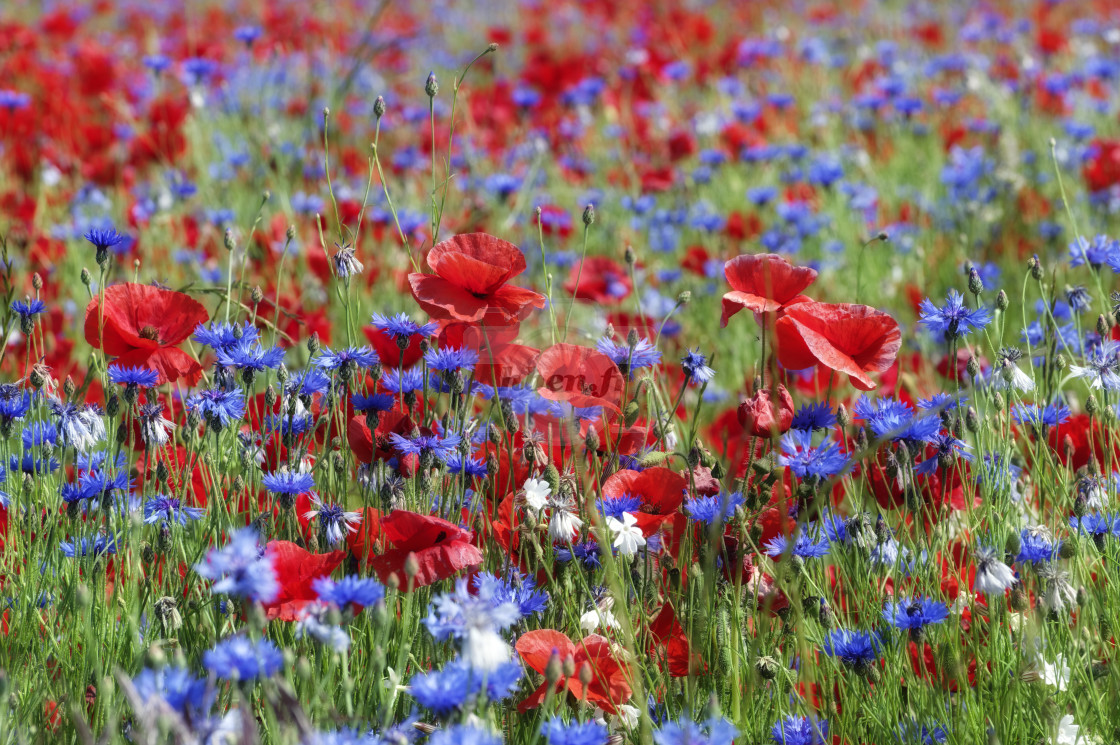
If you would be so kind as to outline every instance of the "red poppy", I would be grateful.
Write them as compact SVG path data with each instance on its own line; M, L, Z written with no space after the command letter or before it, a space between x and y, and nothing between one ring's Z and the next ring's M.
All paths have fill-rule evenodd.
M303 607L318 597L312 587L314 580L331 574L341 563L347 554L343 551L334 551L322 554L314 554L289 541L269 541L266 547L266 553L271 559L280 587L277 597L271 602L264 605L268 618L294 622Z
M651 641L649 651L650 657L658 660L665 659L669 673L671 677L686 677L692 672L701 672L705 667L699 654L691 651L689 641L671 603L666 602L649 626Z
M1098 139L1093 141L1091 148L1091 154L1083 167L1082 175L1089 189L1095 192L1105 190L1120 183L1120 139L1106 140Z
M631 470L622 470L613 474L603 483L602 490L604 498L617 498L626 495L638 498L641 503L635 515L638 526L646 537L654 535L666 523L674 520L674 516L679 516L683 525L683 515L679 511L689 484L687 478L665 467L652 467L639 472Z
M573 344L559 343L544 351L537 363L537 371L544 383L537 391L544 398L554 401L565 401L578 408L602 406L618 413L624 382L618 367L609 357L594 349Z
M427 261L435 274L411 273L408 278L416 302L434 319L473 323L484 322L488 325L508 325L524 318L534 308L544 308L545 298L540 293L506 284L526 269L525 257L515 245L483 233L460 234L434 246L428 254Z
M368 554L372 553L374 545L381 537L381 516L378 510L371 508L366 508L362 511L362 523L355 532L347 532L346 539L347 545L351 553L358 559L364 559Z
M745 308L757 313L773 312L789 305L809 300L800 293L815 281L817 274L816 270L806 267L795 267L784 258L773 253L737 256L725 263L725 277L733 290L723 295L721 327L726 327L729 318Z
M183 378L188 385L196 385L201 378L202 368L199 362L176 347L191 335L198 325L209 321L209 316L204 307L186 294L147 285L126 283L108 287L105 291L105 303L103 315L99 309L99 297L92 298L86 310L84 327L85 339L95 348L100 348L103 340L106 354L116 357L115 363L123 367L146 367L159 373L159 383L174 382Z
M589 257L571 267L569 277L564 286L565 291L569 293L575 298L601 304L616 304L629 296L632 290L632 282L625 269L615 261L607 257Z
M784 385L779 385L776 394L769 388L762 388L751 398L740 404L737 414L740 423L752 436L769 438L775 434L784 434L791 426L794 414L794 402Z
M409 339L403 353L395 338L383 331L371 325L365 325L362 330L367 339L378 355L383 365L388 368L395 368L406 369L418 363L423 355L421 344L425 339L421 334L413 334Z
M894 362L901 344L901 334L897 323L890 315L862 305L821 303L810 301L787 307L776 325L778 359L783 366L792 370L804 369L818 364L848 375L854 387L867 392L877 387L867 374L871 372L884 372Z
M574 698L595 704L608 713L616 713L618 706L630 699L632 691L627 681L627 669L612 655L610 641L593 633L576 644L560 631L545 629L526 632L517 640L516 649L524 663L541 675L546 675L546 668L554 655L563 663L570 658L574 663L576 673L572 676L561 676L554 685L554 692L569 691ZM518 710L522 713L540 706L550 689L547 680L519 705ZM590 683L585 687L579 678L586 667L591 673Z
M403 589L406 585L405 564L410 555L415 556L418 571L411 581L411 587L422 587L447 578L470 566L480 564L483 559L481 552L471 542L471 533L443 519L402 510L396 510L380 521L381 531L394 547L379 556L367 556L366 560L383 583L387 583L391 574L396 574Z

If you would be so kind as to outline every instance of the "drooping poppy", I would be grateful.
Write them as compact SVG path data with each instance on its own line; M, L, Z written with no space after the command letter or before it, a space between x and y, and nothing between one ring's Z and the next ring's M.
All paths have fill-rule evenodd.
M545 296L507 283L527 268L523 253L512 244L484 233L459 234L434 246L428 254L427 261L435 274L411 273L408 278L415 301L435 320L459 321L494 326L507 325L520 321L534 308L544 308Z
M280 591L274 600L263 605L268 618L294 622L302 609L317 597L312 587L314 580L331 574L341 563L347 554L343 551L333 551L321 554L313 554L291 541L269 541L266 547L266 555L270 557L280 586Z
M202 368L199 362L177 347L193 333L197 326L210 320L208 314L202 305L186 294L148 285L125 283L106 288L104 312L100 310L100 298L94 297L87 306L84 325L85 339L95 348L103 348L106 354L116 357L115 364L125 367L146 367L159 373L159 383L175 382L181 378L189 385L196 385L201 378Z
M544 383L537 391L545 399L570 403L573 407L586 407L601 406L618 413L624 382L623 376L618 367L608 356L594 349L573 344L559 343L544 351L537 362L537 371Z
M794 402L784 385L779 385L776 393L769 387L760 389L749 399L740 404L737 413L740 423L752 436L769 438L776 434L784 434L791 426L794 414Z
M618 707L630 699L632 691L627 681L627 669L612 655L610 642L602 636L592 634L575 643L559 631L544 629L526 632L517 640L516 649L520 657L530 668L543 675L554 654L564 663L569 657L573 661L576 673L572 677L562 675L555 683L553 689L557 693L567 691L574 697L597 705L607 713L616 713ZM541 705L549 691L550 686L547 680L519 705L518 710L523 713ZM585 688L580 678L585 668L591 670L590 682Z
M724 272L732 291L724 294L722 304L721 327L725 327L730 317L744 309L748 309L756 313L774 312L784 307L809 300L801 292L814 282L817 276L816 270L806 267L795 267L783 257L775 254L750 254L736 257L726 262Z
M377 556L367 556L366 561L383 583L388 583L390 575L396 573L403 590L408 585L404 567L410 555L415 556L418 572L411 580L411 587L422 587L447 578L470 566L481 564L483 557L478 548L471 544L471 534L448 521L434 516L427 516L403 510L396 510L380 520L381 531L394 547Z
M894 361L901 345L901 335L897 322L888 314L863 305L845 304L829 304L810 301L787 307L775 325L778 360L786 369L801 370L818 364L848 375L854 387L868 392L877 388L867 373L886 371Z

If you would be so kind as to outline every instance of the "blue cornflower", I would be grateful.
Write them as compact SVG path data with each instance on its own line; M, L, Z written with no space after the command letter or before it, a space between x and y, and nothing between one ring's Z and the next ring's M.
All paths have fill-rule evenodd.
M899 629L917 633L929 625L941 623L947 619L949 614L948 607L942 602L929 598L919 598L909 599L903 598L896 601L887 603L883 611L883 615L886 621Z
M31 408L31 396L30 392L19 388L16 384L0 384L0 421L9 424L22 419Z
M914 721L900 723L899 728L900 736L905 743L917 745L938 745L947 741L948 737L947 731L942 726L934 726L920 725Z
M311 363L324 370L336 370L344 368L355 368L368 369L380 361L375 351L368 347L350 347L336 352L324 347L318 356Z
M461 443L461 436L453 433L441 438L437 435L419 435L410 438L406 438L396 433L390 433L389 438L394 448L402 455L416 455L422 457L433 455L446 463L456 452Z
M479 356L477 352L468 348L445 347L437 349L433 348L428 350L424 355L425 364L431 369L443 372L452 372L467 369L473 369L478 362Z
M550 600L547 592L537 589L536 580L531 576L522 574L515 567L504 579L494 574L483 572L475 576L473 583L476 590L489 594L493 603L511 602L515 604L522 619L544 612Z
M262 477L262 484L270 492L276 494L292 494L296 495L311 491L314 487L314 476L309 472L300 472L288 470L284 470L270 473Z
M466 707L485 689L486 697L490 702L501 701L513 694L522 675L521 666L518 662L504 662L490 671L477 671L459 660L455 660L440 670L414 676L410 682L410 692L421 705L441 716ZM451 741L456 745L459 741Z
M116 554L117 550L115 538L108 536L99 536L92 540L84 537L78 542L66 541L60 542L60 549L65 557L76 558L90 556L97 557Z
M158 495L147 500L144 505L144 521L149 524L153 524L161 522L174 523L185 526L189 521L198 520L206 513L204 509L182 505L180 498Z
M482 478L488 475L489 471L486 462L482 459L464 456L458 450L444 461L447 466L448 472L454 475L465 475L471 478Z
M1056 542L1048 529L1041 527L1023 528L1020 533L1020 549L1014 560L1018 562L1047 563L1057 558L1060 544Z
M197 342L203 345L209 346L216 351L228 350L240 344L258 341L260 331L247 320L243 325L215 322L208 328L201 324L196 327L192 338Z
M788 537L783 535L776 536L765 544L765 553L772 557L780 557L787 554L804 559L823 557L829 553L829 543L827 539L815 539L800 530L792 544Z
M310 504L312 508L303 514L305 520L318 520L321 533L329 546L335 546L341 543L349 533L353 533L357 531L362 519L361 513L345 511L339 504L324 502L316 492L310 492Z
M122 243L127 238L115 231L117 230L111 228L92 228L82 236L96 248L99 263L105 258L109 249Z
M828 402L804 404L798 408L794 415L791 425L792 429L806 431L827 430L834 426L837 420Z
M705 384L711 381L715 375L715 371L707 365L707 357L698 350L693 350L689 349L681 359L681 366L687 380L693 384Z
M36 298L28 298L23 301L13 301L10 306L12 311L19 315L22 322L26 324L35 316L46 312L47 308L46 304L40 299Z
M276 369L284 362L285 352L283 348L277 347L266 349L256 340L243 336L239 342L233 345L226 345L216 351L217 363L222 366L242 370L251 370L255 372L260 372L266 369Z
M186 402L186 409L192 412L197 411L213 429L219 430L229 426L232 422L241 420L245 413L245 404L244 395L241 389L235 388L231 390L217 389L203 390L188 398Z
M259 26L245 25L235 29L233 33L234 38L243 43L250 45L262 36L262 30Z
M661 362L661 354L647 338L638 339L632 350L627 343L617 344L608 336L604 336L596 344L597 350L607 356L619 366L621 370L628 373L631 377L634 371L654 366Z
M925 411L949 411L957 408L967 402L967 396L963 396L958 397L946 392L940 392L934 394L927 399L919 399L917 403L918 407Z
M212 589L214 593L246 598L253 601L271 602L279 592L279 585L272 562L260 545L257 530L247 526L232 535L228 544L223 549L211 549L204 562L196 565L194 570L202 577L216 581Z
M1090 389L1102 389L1110 391L1120 390L1120 374L1116 373L1120 365L1118 354L1120 347L1116 342L1105 341L1089 350L1086 356L1086 366L1070 365L1069 369L1073 376L1087 379Z
M1089 513L1080 517L1070 516L1069 521L1070 527L1082 534L1086 534L1096 539L1110 535L1115 536L1120 536L1120 517L1114 514Z
M1054 404L1043 406L1036 404L1018 404L1012 408L1011 414L1013 422L1020 425L1030 424L1049 427L1057 426L1068 420L1070 416L1070 409L1062 404Z
M771 726L771 737L775 745L822 745L827 742L828 726L826 721L814 721L808 718L788 715Z
M352 246L348 244L341 246L335 243L339 250L331 257L331 261L334 267L336 275L341 278L346 278L356 274L360 274L364 269L364 264L357 259L356 254L356 249Z
M702 496L687 500L685 504L685 508L690 518L706 525L710 525L717 522L726 523L728 519L745 501L742 493L738 491L729 493L721 491L718 495Z
M146 703L155 698L162 700L176 712L187 715L202 714L209 708L207 683L205 679L197 678L186 668L172 665L157 669L144 668L132 681L141 700Z
M421 369L417 367L407 370L401 370L394 368L384 370L380 382L383 388L393 394L404 394L422 390L424 386L424 377Z
M914 466L914 472L919 475L928 475L934 473L940 463L944 462L951 465L954 459L958 457L970 462L974 458L967 450L970 446L955 437L948 431L937 436L931 443L937 448L937 454Z
M128 473L123 471L111 476L103 471L86 471L79 476L78 482L82 498L96 502L95 506L107 506L112 502L115 494L122 492L127 493L131 491L132 483L128 477Z
M25 450L40 446L47 443L53 445L57 444L58 436L57 430L53 423L49 421L33 422L23 428L21 435L22 445ZM105 451L97 451L88 454L82 453L79 457L78 468L85 469L98 468L105 455Z
M354 393L351 398L354 411L359 413L382 412L390 410L394 404L394 398L392 394L374 393L369 395L365 395L358 393Z
M566 546L554 546L554 554L558 560L565 563L575 560L581 562L587 569L595 569L601 566L599 546L596 541L589 540L584 542L572 544L570 548Z
M72 402L65 402L55 399L48 399L48 407L56 419L59 444L75 448L80 451L87 451L106 437L106 430L100 409L94 405L81 406Z
M159 378L159 373L153 369L142 367L124 367L114 364L109 366L108 372L110 381L120 385L150 388L157 385Z
M432 322L421 325L411 320L404 312L390 316L386 316L376 313L372 315L371 325L398 341L409 340L414 336L432 337L438 329L438 323Z
M870 665L877 657L880 647L880 641L877 634L857 630L837 629L830 633L823 646L824 651L830 656L838 658L846 665L853 668L862 673L868 669Z
M268 678L280 670L283 664L283 655L273 642L264 638L254 643L243 636L234 636L219 642L203 655L203 666L221 680L252 680Z
M811 433L799 430L790 430L780 441L782 453L779 457L779 464L788 467L799 479L814 482L823 481L848 471L852 466L835 441L827 440L814 448L811 441Z
M607 518L622 519L622 514L637 512L641 505L641 499L628 494L624 494L616 497L606 497L599 500L599 504L600 512Z
M461 579L456 582L454 591L435 597L424 624L433 637L440 641L455 639L461 641L461 658L469 667L483 672L495 669L509 660L510 649L499 633L521 620L520 606L498 593L495 583L481 583L475 596L471 594L467 580Z
M706 722L703 728L696 723L689 720L678 722L667 722L653 734L654 742L658 745L728 745L733 742L739 733L735 727L727 720L720 717L713 717Z
M324 395L331 390L331 381L329 376L314 367L294 374L284 388L287 395L311 396Z
M577 723L579 722L566 723L559 717L555 716L542 724L540 730L549 745L605 745L608 741L608 731L606 726L597 722Z
M969 309L965 306L963 296L952 288L948 293L944 307L935 306L927 297L920 305L921 315L919 322L936 334L943 335L947 341L966 336L985 327L993 319L990 310L984 307Z
M941 419L935 414L916 416L908 404L892 399L882 399L878 400L868 397L861 397L853 407L853 413L865 422L877 439L883 439L911 444L931 442L941 431Z
M1072 268L1088 263L1092 268L1097 269L1107 263L1116 271L1114 262L1120 266L1120 243L1104 235L1097 235L1091 241L1079 236L1068 248L1070 258L1069 263Z
M313 580L312 587L318 597L322 602L331 603L344 609L352 605L364 608L374 606L384 599L385 587L373 579L347 575L336 581L327 576Z

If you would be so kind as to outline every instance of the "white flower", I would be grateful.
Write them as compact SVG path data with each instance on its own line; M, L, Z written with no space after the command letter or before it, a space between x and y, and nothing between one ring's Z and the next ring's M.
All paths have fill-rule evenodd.
M524 482L523 487L526 503L529 508L539 513L543 509L547 506L551 490L550 486L546 481L530 478Z
M1004 360L997 370L993 371L992 380L992 387L998 390L1011 390L1025 392L1034 390L1035 384L1032 378L1022 370L1011 360Z
M1014 584L1015 578L1013 570L998 558L994 550L987 548L980 548L975 553L977 569L975 574L973 590L978 594L993 595L1002 594Z
M1041 659L1041 679L1048 685L1056 688L1061 691L1066 691L1071 673L1069 665L1065 661L1063 655L1060 654L1055 657L1055 661L1053 664Z
M571 541L573 534L577 533L584 523L574 512L554 504L549 525L549 536L555 542L567 543Z
M580 628L586 633L593 633L601 626L613 629L620 628L620 625L612 610L614 602L612 596L606 595L594 606L580 617Z
M637 519L632 513L624 512L622 521L612 517L607 519L607 525L611 532L616 534L612 545L619 550L621 556L631 556L637 553L638 549L646 546L646 540L640 528L637 527Z
M1074 723L1073 716L1067 714L1061 718L1058 724L1057 740L1051 738L1049 742L1053 745L1089 745L1100 741L1096 738L1086 735L1079 732L1079 726Z

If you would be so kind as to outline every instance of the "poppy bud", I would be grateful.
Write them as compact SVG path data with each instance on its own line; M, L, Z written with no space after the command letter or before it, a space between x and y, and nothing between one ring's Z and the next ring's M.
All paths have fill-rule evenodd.
M626 245L624 253L624 259L627 264L633 266L636 262L636 254L632 246ZM539 207L538 210L539 213Z
M597 433L593 429L588 431L585 441L586 448L591 451L597 451L600 445L600 441Z
M430 72L425 82L424 89L429 98L433 98L438 94L439 86L434 72Z
M294 225L289 225L286 230L286 239L288 243L292 242L295 238L296 234L296 229Z
M1026 591L1019 582L1010 590L1010 607L1017 612L1023 612L1029 609L1029 598Z
M1067 559L1075 557L1078 552L1078 546L1075 537L1072 535L1062 542L1059 547L1058 554L1060 558Z
M978 413L974 407L969 406L966 412L965 421L965 425L969 432L975 434L979 429L980 422Z
M317 333L313 332L311 336L308 339L306 344L308 350L311 355L316 355L320 348L320 341Z
M585 207L582 214L582 220L584 225L588 227L595 222L596 215L594 205L589 203Z
M980 371L980 365L978 360L974 357L970 357L966 365L966 371L971 378L976 378Z
M585 662L581 665L579 672L579 680L585 688L590 685L593 679L593 672L589 663Z
M845 405L842 403L838 405L836 414L837 422L841 428L846 428L850 425L852 420L850 413Z
M406 576L410 581L419 573L420 569L418 560L414 552L410 552L404 563L404 571Z
M379 120L386 112L386 103L383 96L378 96L373 106L373 112L375 117Z
M1008 537L1005 543L1005 550L1008 555L1013 557L1017 556L1021 549L1021 537L1019 533L1011 533Z
M999 311L1006 311L1009 306L1009 299L1007 293L1001 289L997 295L996 300L996 306Z
M43 280L40 274L37 272L32 275L32 285L37 292L43 288L44 284Z
M544 674L546 681L550 684L554 684L558 682L563 675L563 666L558 653L553 652L545 668Z
M232 229L228 228L224 231L223 240L224 246L227 251L233 251L235 247L235 243L233 235Z
M92 281L92 274L87 268L83 267L80 274L80 279L83 285L88 288Z
M738 421L752 436L768 438L777 434L783 434L789 430L794 416L794 404L791 396L783 385L779 385L776 396L777 400L777 409L775 409L774 395L771 388L761 388L748 400L740 404L738 411Z
M636 401L631 401L626 406L623 413L625 426L629 427L633 426L640 414L640 407Z
M251 291L250 298L253 304L256 305L260 304L264 300L264 295L263 291L259 286L255 286Z
M1005 407L1005 400L1002 394L998 391L993 394L992 398L993 404L997 410L1003 410Z
M1104 314L1099 314L1096 324L1096 329L1098 334L1103 337L1107 336L1109 331L1109 322Z

